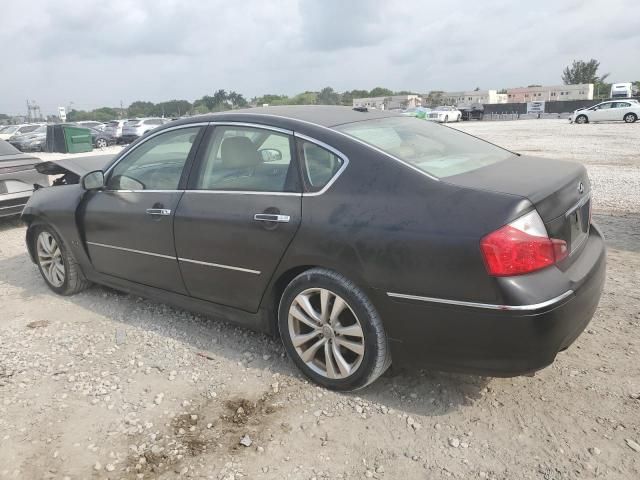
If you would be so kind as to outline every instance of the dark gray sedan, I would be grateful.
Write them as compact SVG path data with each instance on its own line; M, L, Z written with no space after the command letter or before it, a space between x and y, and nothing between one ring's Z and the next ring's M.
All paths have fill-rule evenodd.
M597 307L605 276L605 248L601 233L591 222L591 190L585 167L576 163L524 157L442 125L388 112L317 106L251 109L184 119L155 129L94 171L83 161L45 165L61 175L55 187L37 190L24 211L29 252L51 290L62 295L75 294L95 282L219 317L280 336L291 359L311 379L331 389L353 390L371 383L393 363L500 376L521 375L546 367L581 334Z

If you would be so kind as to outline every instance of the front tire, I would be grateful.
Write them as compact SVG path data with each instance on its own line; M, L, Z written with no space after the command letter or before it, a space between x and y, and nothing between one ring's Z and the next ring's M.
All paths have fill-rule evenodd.
M442 123L447 123L448 121L448 115L446 115L444 119L444 122Z
M623 118L625 123L634 123L636 120L637 122L637 115L633 113L627 113Z
M391 362L387 339L381 320L376 310L364 292L345 277L335 272L320 268L314 268L299 275L290 282L281 298L278 314L279 331L286 351L300 370L313 381L328 389L340 391L353 391L364 387L376 380L389 366Z
M46 225L36 226L33 236L33 249L40 272L48 287L57 294L66 296L75 294L87 288L91 284L83 275L77 262L62 240L52 228Z
M580 124L584 124L588 123L588 118L584 115L580 115L575 119L575 123Z

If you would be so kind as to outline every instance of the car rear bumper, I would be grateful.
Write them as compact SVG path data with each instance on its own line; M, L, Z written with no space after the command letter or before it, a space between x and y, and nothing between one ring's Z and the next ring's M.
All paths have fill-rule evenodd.
M123 141L126 143L130 143L140 138L140 135L135 134L131 134L127 133L129 134L123 134L121 137L122 141Z
M557 270L557 274L567 277L571 287L531 304L519 305L513 310L494 308L500 306L462 302L458 304L441 303L415 298L393 298L385 292L386 300L378 291L376 304L380 310L389 337L393 364L494 376L515 376L534 372L552 364L558 352L570 346L586 327L596 310L605 280L606 252L602 236L596 228L592 228L587 244L574 264L565 273ZM532 277L530 285L534 287L541 279ZM525 278L513 287L522 288Z
M21 214L24 207L28 201L30 197L32 192L23 192L22 196L12 195L4 195L0 194L0 218L5 217L17 215Z

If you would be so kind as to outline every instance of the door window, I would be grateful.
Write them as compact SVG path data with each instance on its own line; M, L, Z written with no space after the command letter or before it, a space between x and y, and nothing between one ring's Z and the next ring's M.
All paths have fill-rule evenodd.
M291 152L291 140L289 135L265 129L245 127L221 126L216 127L206 146L195 182L194 189L203 190L225 190L275 192L299 192L299 183Z
M331 180L341 167L343 163L342 159L328 150L308 141L299 140L299 154L302 160L303 168L307 190L314 192L321 190Z
M132 151L113 168L106 187L111 190L177 190L186 160L201 127L191 127L166 132L151 138Z

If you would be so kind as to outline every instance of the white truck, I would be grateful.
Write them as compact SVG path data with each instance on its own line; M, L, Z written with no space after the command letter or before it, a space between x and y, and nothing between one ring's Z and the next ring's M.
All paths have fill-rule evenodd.
M632 88L632 83L628 82L626 83L616 83L612 84L610 98L631 98L633 93Z

